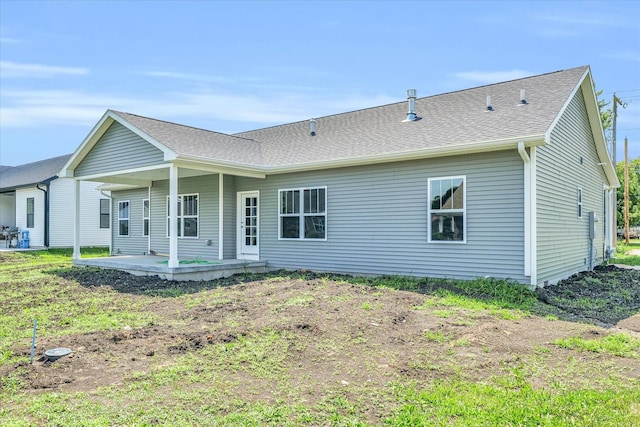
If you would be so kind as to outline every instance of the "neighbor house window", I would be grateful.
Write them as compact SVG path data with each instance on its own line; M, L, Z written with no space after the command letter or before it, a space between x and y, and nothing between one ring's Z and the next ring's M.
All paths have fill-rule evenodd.
M326 240L326 227L327 223L326 212L326 187L320 187L316 188L308 188L279 190L279 239L315 239Z
M100 228L110 228L110 200L108 199L100 199Z
M177 216L178 222L178 237L198 237L199 209L199 194L186 194L178 196ZM170 221L170 213L169 196L167 196L167 237L169 237Z
M27 198L26 201L26 223L27 223L26 227L29 228L34 228L34 198Z
M582 190L583 189L579 188L577 190L577 216L578 218L582 218L582 210L583 206L582 199Z
M144 200L143 201L143 236L149 236L150 215L149 200L150 199L146 199Z
M429 223L428 242L449 241L466 242L465 220L466 214L466 194L465 185L466 177L462 176L456 177L432 178L428 179L429 206L429 210L428 214L430 219Z
M129 208L130 204L129 201L119 201L118 204L118 236L129 236Z

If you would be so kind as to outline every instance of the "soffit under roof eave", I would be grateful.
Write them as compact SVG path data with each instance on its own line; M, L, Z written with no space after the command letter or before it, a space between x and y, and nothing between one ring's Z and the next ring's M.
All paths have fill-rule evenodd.
M345 167L358 166L413 160L444 157L468 154L476 154L485 152L509 150L510 149L517 150L519 142L524 142L525 146L529 147L545 145L544 134L539 135L532 135L513 139L492 141L488 141L480 144L476 143L461 145L454 147L449 146L408 152L370 156L339 160L270 167L264 168L268 175L278 174Z

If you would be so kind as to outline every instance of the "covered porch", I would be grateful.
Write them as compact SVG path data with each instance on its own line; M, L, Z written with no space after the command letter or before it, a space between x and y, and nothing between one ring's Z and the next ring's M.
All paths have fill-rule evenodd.
M237 155L259 156L254 143L233 137L109 110L98 123L65 165L59 175L75 180L75 191L70 204L70 214L75 218L73 259L75 264L121 269L136 274L153 274L180 280L188 271L190 279L198 275L202 278L228 275L232 267L241 272L247 265L263 268L267 262L260 262L258 235L258 196L239 193L234 184L234 177L265 179L266 174L255 166L241 164L234 160ZM110 252L114 259L87 260L80 257L80 231L79 224L81 200L79 190L81 181L95 182L110 200L109 217L111 232ZM246 198L251 203L250 210L240 209ZM190 260L207 260L207 262L184 264ZM162 259L149 255L162 255Z
M116 256L95 258L80 258L74 260L74 264L78 266L94 267L121 270L137 276L157 276L163 279L180 281L195 280L213 280L237 274L248 273L262 273L268 270L266 261L246 260L233 259L229 260L180 260L177 267L169 266L169 257L154 255L120 255Z

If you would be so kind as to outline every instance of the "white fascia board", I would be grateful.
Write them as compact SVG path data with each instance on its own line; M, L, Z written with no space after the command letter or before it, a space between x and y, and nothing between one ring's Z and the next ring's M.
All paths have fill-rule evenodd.
M412 160L443 157L468 154L474 154L495 151L517 149L519 142L524 143L526 147L531 147L545 144L544 135L541 134L501 140L488 141L470 144L463 144L455 146L448 146L419 150L408 152L396 153L320 162L304 164L270 167L264 168L268 174L277 174L344 167Z
M72 155L65 164L58 175L61 177L69 178L73 178L75 169L80 162L87 154L113 122L114 120L109 110L107 110L78 147L76 149Z
M556 116L553 120L545 133L545 141L548 145L551 141L551 134L554 129L578 91L581 87L583 81L590 73L589 69L587 69L581 78L565 101L565 102L558 112Z
M110 111L116 121L129 130L148 142L163 153L165 157L165 160L169 159L170 160L176 158L177 154L172 150L165 145L158 141L154 138L127 121L122 117Z
M75 169L89 152L95 145L114 122L117 122L145 140L155 147L163 152L165 158L170 160L176 158L176 153L152 137L131 124L111 110L107 110L102 117L83 141L63 167L59 175L60 177L75 178Z
M597 154L609 182L617 187L621 186L620 185L615 169L606 147L606 143L605 139L598 107L597 99L591 74L590 68L587 69L558 113L545 133L544 139L548 145L551 141L551 133L575 96L578 91L582 89L585 100L585 104L593 137L595 142Z
M145 184L142 186L147 186L151 184L150 180L139 179L119 178L120 175L128 175L164 169L168 169L171 164L163 164L148 166L137 168L113 171L97 174L74 177L74 179L84 181L99 181L108 183L111 182L117 182L126 183L126 181L130 181L136 185Z
M597 97L593 82L589 75L588 79L584 79L581 86L585 97L587 112L591 126L592 133L594 138L599 161L602 165L604 171L610 184L616 188L620 185L614 165L607 148L599 110Z

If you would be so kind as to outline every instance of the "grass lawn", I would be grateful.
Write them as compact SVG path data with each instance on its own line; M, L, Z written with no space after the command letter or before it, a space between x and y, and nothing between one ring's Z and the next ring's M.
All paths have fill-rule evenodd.
M537 302L534 292L505 280L485 279L470 282L449 282L402 278L353 279L282 272L242 276L195 285L157 282L156 288L137 288L129 292L119 276L103 276L101 283L113 279L113 286L74 279L70 251L0 252L0 425L5 426L412 426L640 426L640 339L636 336L579 323L568 322L532 315ZM70 347L74 353L52 363L41 360L44 350L55 347ZM34 318L39 322L35 363L28 363ZM101 271L88 269L86 277L104 275ZM91 256L107 255L100 250L92 250Z
M640 239L631 239L628 246L624 240L619 240L617 243L616 251L613 258L611 259L610 263L615 264L623 264L635 266L640 266L640 255L636 255L630 254L630 250L640 251Z

